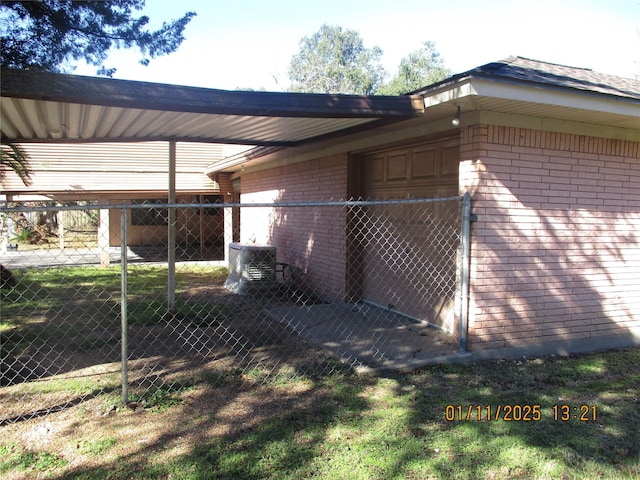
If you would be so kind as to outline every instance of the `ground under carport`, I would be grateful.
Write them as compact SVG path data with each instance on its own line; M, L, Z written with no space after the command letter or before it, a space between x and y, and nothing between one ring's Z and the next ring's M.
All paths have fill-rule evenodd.
M314 343L342 361L359 369L386 369L397 370L408 369L435 363L452 363L464 360L469 354L460 353L457 339L429 325L418 323L404 316L391 311L365 304L339 304L320 304L304 306L289 306L268 308L266 312L273 319L286 325L304 338Z

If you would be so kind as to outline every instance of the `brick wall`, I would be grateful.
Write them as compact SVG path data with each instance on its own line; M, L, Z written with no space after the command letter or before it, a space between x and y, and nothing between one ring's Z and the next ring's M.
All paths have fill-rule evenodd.
M472 247L469 340L471 349L494 348L640 332L640 148L640 143L514 128L478 125L465 128L461 133L460 188L473 193L473 207L479 218L472 228Z
M316 208L310 207L294 207L272 208L261 207L257 208L243 208L241 214L241 242L252 244L268 244L277 246L278 261L288 263L296 267L298 282L330 298L343 298L346 290L346 213L343 207ZM339 200L347 198L347 172L348 164L346 155L338 155L314 160L243 174L241 182L241 201L245 203L300 202Z

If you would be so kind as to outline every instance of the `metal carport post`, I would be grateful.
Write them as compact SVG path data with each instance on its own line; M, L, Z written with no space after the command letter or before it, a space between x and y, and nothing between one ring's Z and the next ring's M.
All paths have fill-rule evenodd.
M167 304L168 312L173 312L175 305L176 275L176 256L175 252L176 246L176 234L177 212L174 206L176 202L176 141L172 140L169 143L169 156L168 160L169 164L168 173L168 201L169 205L168 212L168 254L167 258L168 264L168 290L167 294L168 298Z

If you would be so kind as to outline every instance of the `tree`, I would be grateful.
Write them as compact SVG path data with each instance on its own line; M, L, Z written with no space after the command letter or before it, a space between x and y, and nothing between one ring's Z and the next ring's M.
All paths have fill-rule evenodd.
M377 46L369 49L365 48L358 32L340 27L323 25L318 32L301 40L299 53L293 56L289 67L290 91L326 93L399 95L407 93L441 80L450 75L450 71L446 67L433 42L424 42L422 47L401 60L398 71L388 83L384 81L388 76L381 64L382 50Z
M147 65L152 58L176 51L183 40L183 31L195 13L189 12L179 19L163 23L161 28L155 31L145 29L149 21L147 16L133 17L133 11L143 9L146 0L117 0L95 1L41 0L37 1L1 1L0 6L0 30L2 49L0 55L2 67L22 69L37 69L65 73L70 70L74 62L83 59L89 64L99 67L98 74L112 76L116 69L103 66L110 48L137 48L141 54L140 63Z
M3 180L7 170L12 170L17 174L25 185L29 185L32 172L29 162L29 156L19 145L12 143L2 143L0 146L0 182Z
M195 13L189 11L182 17L169 23L165 22L159 30L153 31L144 30L150 19L144 15L136 19L132 16L133 10L142 10L146 0L117 0L95 1L41 0L37 1L0 1L0 66L21 69L36 69L64 73L72 69L73 62L81 59L99 68L97 74L112 76L116 69L103 67L110 48L138 48L142 56L140 63L147 65L151 58L174 52L184 40L183 31ZM8 169L13 170L28 186L31 174L28 154L18 145L4 142L1 146L0 181Z
M379 93L387 95L399 95L414 91L426 86L437 82L446 78L452 73L444 66L444 62L440 55L437 51L434 42L427 41L423 43L423 47L411 53L400 62L397 74L386 84L380 88Z
M29 159L28 155L19 145L10 143L2 143L0 146L0 184L4 178L7 169L12 170L19 176L25 185L29 185L32 172L29 163ZM12 288L16 286L16 281L11 271L0 264L0 288ZM5 223L6 219L3 214L0 219L0 234L5 228Z
M301 40L299 53L293 56L288 71L291 82L290 91L299 92L358 94L374 94L384 79L385 73L381 63L382 50L378 47L366 48L357 31L345 29L338 26L330 26L325 24L314 34L310 37L305 37Z

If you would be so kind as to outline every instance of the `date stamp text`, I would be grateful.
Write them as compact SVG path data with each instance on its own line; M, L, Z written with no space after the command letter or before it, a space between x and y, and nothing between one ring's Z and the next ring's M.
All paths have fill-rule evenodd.
M494 421L537 422L550 417L555 422L578 421L582 422L597 421L597 405L576 405L560 404L554 405L549 409L543 409L541 405L532 404L478 405L456 405L450 404L445 406L444 415L446 421Z

